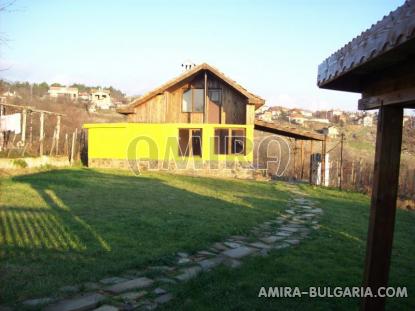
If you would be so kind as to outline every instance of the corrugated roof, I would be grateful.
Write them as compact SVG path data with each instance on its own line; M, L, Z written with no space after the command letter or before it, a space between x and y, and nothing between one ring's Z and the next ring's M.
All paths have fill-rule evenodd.
M205 63L203 63L183 73L179 76L169 81L157 88L147 93L135 100L130 104L124 108L117 109L117 112L127 114L134 112L133 108L147 101L153 97L161 93L180 82L193 76L203 71L208 71L213 74L233 88L247 98L249 103L255 105L257 109L264 104L265 100L258 96L251 93L244 88L235 81L229 78L217 69Z
M325 60L319 65L317 82L318 86L323 87L330 82L350 71L356 68L410 40L415 38L415 0L409 0L388 15L355 38Z

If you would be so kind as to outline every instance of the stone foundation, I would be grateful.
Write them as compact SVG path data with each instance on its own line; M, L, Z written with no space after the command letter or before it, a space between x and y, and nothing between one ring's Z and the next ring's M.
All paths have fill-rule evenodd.
M119 159L89 159L88 166L94 168L106 168L130 170L138 174L144 171L162 171L171 172L177 174L196 176L205 176L225 178L252 179L269 179L265 170L257 170L253 168L251 163L216 161L201 161L177 162L159 161L155 160L138 162L133 160Z

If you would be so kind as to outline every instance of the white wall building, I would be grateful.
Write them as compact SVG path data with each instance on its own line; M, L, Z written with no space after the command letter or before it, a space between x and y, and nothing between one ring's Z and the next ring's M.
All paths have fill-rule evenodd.
M96 108L106 110L111 108L113 104L112 103L109 90L105 90L101 88L97 90L92 90L91 93L90 98L91 102Z
M51 86L48 91L49 96L52 98L67 97L71 99L72 100L77 100L78 98L78 88L64 87Z

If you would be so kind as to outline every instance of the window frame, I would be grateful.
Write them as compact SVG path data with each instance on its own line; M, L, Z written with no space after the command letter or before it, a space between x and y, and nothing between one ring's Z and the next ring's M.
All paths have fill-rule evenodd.
M214 142L215 140L214 149L214 154L217 155L246 155L246 128L223 127L217 127L219 128L214 128ZM232 144L234 137L236 138L240 138L242 136L234 136L232 135L233 131L243 131L243 142L242 140L243 146L243 152L238 153L234 152L234 147ZM220 144L221 146L220 136L216 135L216 131L224 131L222 130L227 130L227 135L223 137L225 137L225 151L224 153L220 153Z
M191 87L191 88L184 89L182 92L181 101L181 112L184 113L205 113L206 99L204 95L204 88L195 88ZM195 90L202 90L203 92L203 100L202 111L195 111L195 99L194 101L195 95ZM190 91L191 91L191 111L184 111L183 107L183 103L184 93Z
M193 128L179 128L178 131L178 156L181 157L198 157L202 158L203 152L203 129L201 128L195 128L191 127ZM185 150L181 150L180 138L180 131L184 131L182 130L187 131L188 142L187 140L187 147L189 147ZM193 138L195 137L199 137L200 141L200 155L194 155L193 152ZM193 131L200 131L200 136L193 136Z

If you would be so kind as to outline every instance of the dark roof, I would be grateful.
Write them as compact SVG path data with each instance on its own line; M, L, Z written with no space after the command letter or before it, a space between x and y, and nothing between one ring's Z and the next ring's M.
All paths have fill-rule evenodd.
M356 92L362 92L362 81L369 75L375 73L378 68L385 68L396 65L398 63L415 57L415 0L408 0L401 6L355 38L350 42L329 57L319 65L317 83L319 87L323 88Z
M127 114L135 112L133 108L147 101L153 97L161 93L175 85L185 80L190 78L203 71L207 71L209 72L226 83L241 94L248 99L248 103L256 106L256 109L265 104L265 100L260 97L249 92L235 81L229 78L217 69L205 63L203 63L183 73L179 76L169 81L157 88L147 93L135 100L130 104L126 107L118 109L117 108L117 112Z
M270 133L280 135L297 139L302 140L311 140L322 141L326 140L326 136L311 130L300 129L295 127L285 126L280 124L262 121L260 120L255 120L254 128L261 131Z

